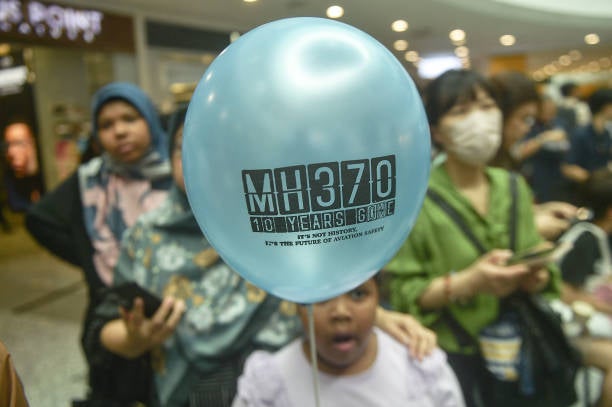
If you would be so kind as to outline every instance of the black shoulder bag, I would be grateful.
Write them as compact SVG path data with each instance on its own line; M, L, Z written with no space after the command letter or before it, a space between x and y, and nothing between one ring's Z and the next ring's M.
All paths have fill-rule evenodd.
M477 351L474 355L448 353L448 358L461 384L468 407L515 407L558 407L569 406L576 402L575 377L581 363L580 354L569 342L562 329L560 318L540 295L517 292L500 301L500 316L505 313L511 313L518 321L521 342L520 349L521 366L520 375L516 381L501 380L489 368L481 350L480 344L453 316L449 309L442 311L442 318L454 334L461 348L473 348ZM482 255L488 251L476 237L458 212L433 190L429 189L426 194L435 203L452 219ZM510 173L510 191L512 199L509 229L510 233L510 249L515 250L517 229L516 225L517 211L517 178L515 173Z

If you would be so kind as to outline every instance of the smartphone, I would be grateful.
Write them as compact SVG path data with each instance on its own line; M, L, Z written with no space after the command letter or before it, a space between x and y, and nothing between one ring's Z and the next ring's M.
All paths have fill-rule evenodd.
M161 298L142 287L134 282L127 282L110 288L108 291L116 295L121 306L127 309L131 309L133 307L134 299L138 297L142 298L144 303L144 313L147 318L151 318L160 306L161 306L162 302Z
M547 262L557 249L558 245L555 244L549 247L543 248L530 249L522 252L516 253L507 261L506 265L511 265L523 263L528 264L532 263Z

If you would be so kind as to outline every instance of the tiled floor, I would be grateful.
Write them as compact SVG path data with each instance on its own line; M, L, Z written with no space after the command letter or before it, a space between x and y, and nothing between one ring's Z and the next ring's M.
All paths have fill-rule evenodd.
M85 308L85 288L79 271L48 254L34 243L23 228L19 216L12 219L13 229L11 233L0 232L0 339L6 346L11 354L24 386L31 407L59 407L70 406L70 400L84 396L86 370L79 344L81 314Z

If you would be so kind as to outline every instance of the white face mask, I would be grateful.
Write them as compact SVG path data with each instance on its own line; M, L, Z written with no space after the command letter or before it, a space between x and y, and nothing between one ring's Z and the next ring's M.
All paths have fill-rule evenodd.
M445 147L448 152L451 153L464 163L479 166L483 166L494 157L501 144L502 115L498 109L492 109L488 110L475 110L471 112L464 118L453 123L447 130L447 135L449 142Z

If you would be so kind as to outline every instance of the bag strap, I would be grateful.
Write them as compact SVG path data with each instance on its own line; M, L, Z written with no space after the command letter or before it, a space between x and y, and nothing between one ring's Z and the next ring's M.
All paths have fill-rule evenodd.
M517 208L518 186L518 175L514 172L510 172L510 186L511 202L509 224L509 243L511 251L515 251L516 247L517 224L518 212Z
M481 255L488 251L485 247L474 234L457 210L453 207L438 193L429 187L427 191L427 196L443 210L456 224ZM518 178L516 172L509 172L510 180L509 180L511 200L509 222L509 245L511 250L514 251L516 246L516 242L517 228L516 221L518 217L517 207L518 185Z
M485 254L487 250L474 234L457 210L453 207L439 194L430 188L427 191L427 196L443 210L455 223L479 252L481 254ZM442 318L448 325L461 347L476 347L478 350L478 343L474 337L456 320L446 307L442 312ZM510 172L510 176L509 183L510 187L511 201L509 223L509 238L511 250L515 251L517 230L516 228L517 210L518 178L516 172Z
M451 206L444 198L435 191L431 189L428 189L427 192L428 197L434 202L450 217L476 248L481 255L487 252L487 250L481 242L477 238L461 216L456 209Z

